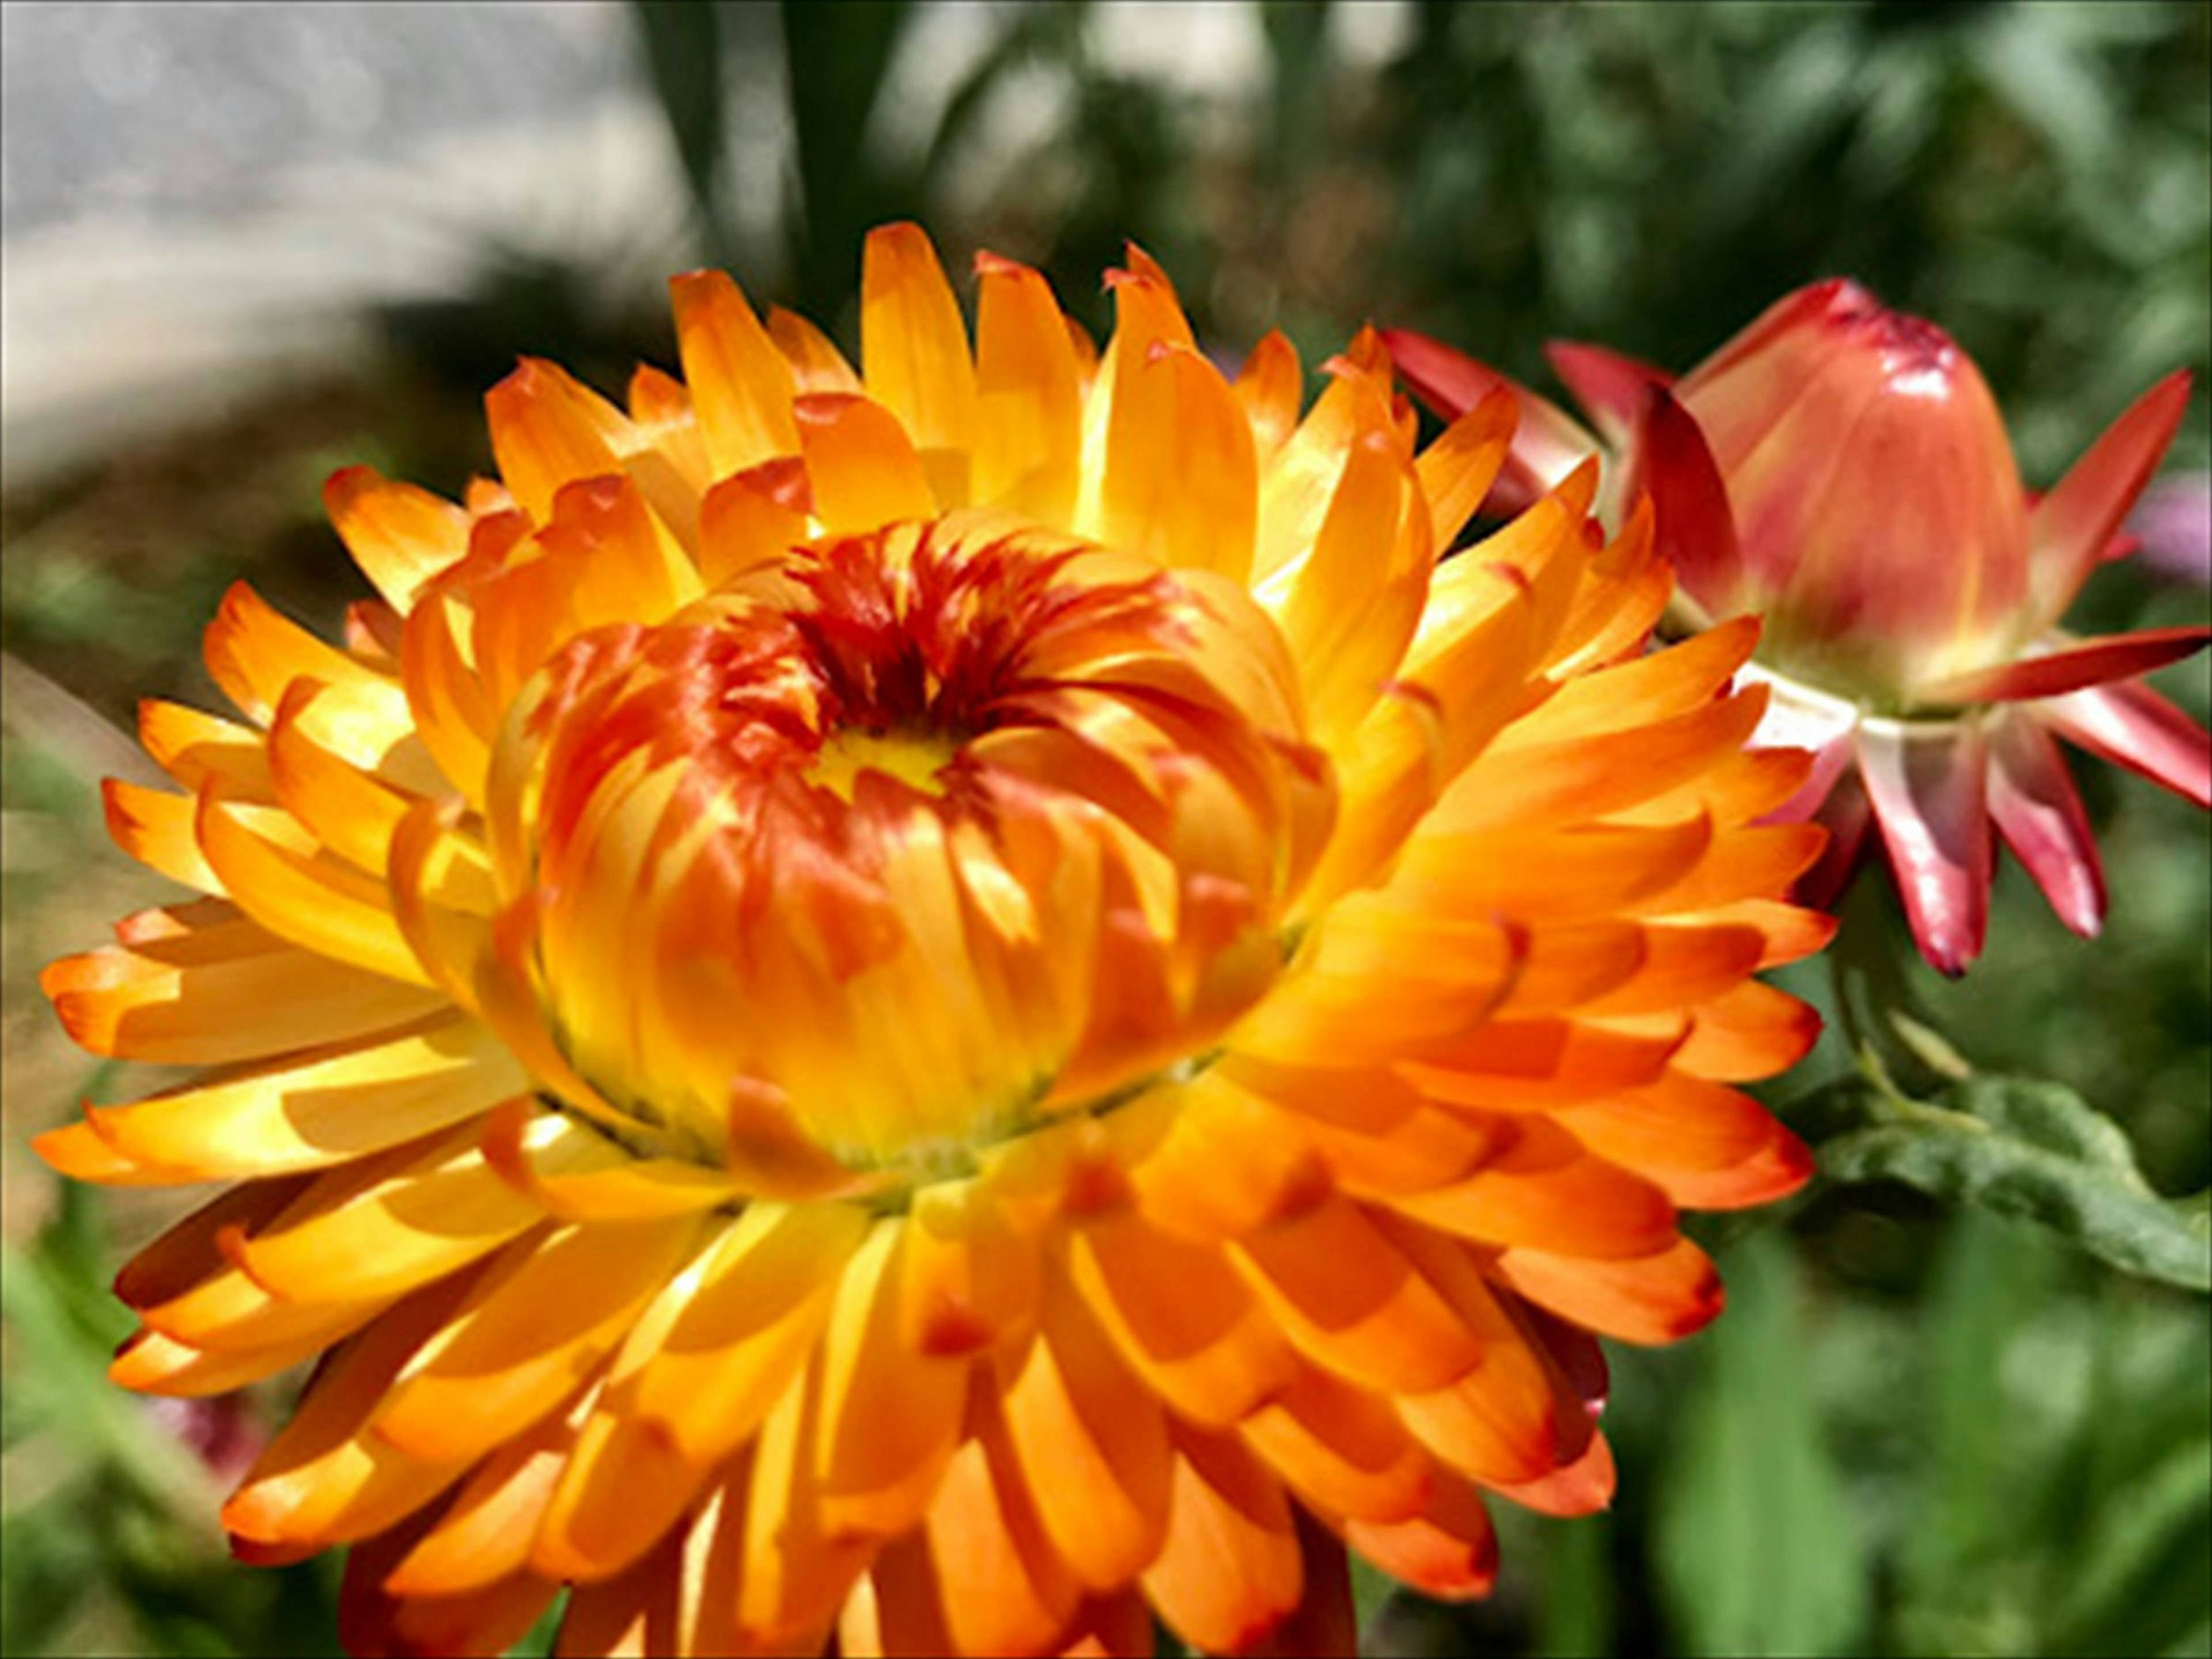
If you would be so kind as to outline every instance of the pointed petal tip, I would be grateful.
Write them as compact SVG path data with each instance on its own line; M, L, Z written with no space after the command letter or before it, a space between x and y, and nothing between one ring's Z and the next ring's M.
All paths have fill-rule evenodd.
M2045 623L2056 622L2100 562L2169 448L2187 407L2194 378L2188 369L2177 369L2142 394L2109 425L2053 488L2036 500L2030 514L2030 580L2034 599Z
M1691 597L1715 615L1739 610L1744 566L1728 490L1706 438L1693 415L1663 386L1647 386L1638 423L1637 483L1648 495L1655 512L1656 547Z
M1915 696L1929 704L1966 705L2027 701L2055 697L2090 687L2133 679L2187 658L2212 643L2212 627L2184 626L2145 630L2072 641L2055 650L1949 677L1919 688Z
M1670 387L1674 378L1654 366L1591 343L1553 340L1544 349L1547 360L1602 435L1617 447L1627 441L1650 387Z
M1903 722L1867 721L1856 734L1861 773L1915 940L1929 963L1949 978L1960 976L1981 953L1986 934L1994 840L1988 805L1990 763L1985 738L1976 723L1919 729Z

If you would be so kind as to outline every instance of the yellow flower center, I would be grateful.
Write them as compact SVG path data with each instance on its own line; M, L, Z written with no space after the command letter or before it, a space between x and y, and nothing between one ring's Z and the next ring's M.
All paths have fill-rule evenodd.
M1262 994L1280 967L1284 908L1326 838L1334 790L1326 763L1304 743L1279 641L1249 604L1066 538L936 524L820 541L779 568L741 577L656 626L603 629L573 641L519 699L494 772L510 780L501 882L529 935L525 963L555 1043L607 1106L689 1156L756 1165L765 1158L927 1177L967 1167L978 1146L1107 1098L1201 1050Z
M854 802L859 774L871 770L884 774L927 794L941 797L945 791L937 775L953 762L960 744L947 733L927 730L853 730L836 731L825 738L807 774L809 781L830 790L848 803Z

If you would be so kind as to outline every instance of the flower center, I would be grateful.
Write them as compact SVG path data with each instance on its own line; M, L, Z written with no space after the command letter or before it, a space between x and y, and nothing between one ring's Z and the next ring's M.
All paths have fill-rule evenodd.
M945 791L937 775L954 761L960 744L951 735L925 729L882 731L848 729L831 732L824 738L806 775L809 782L830 790L847 803L854 802L859 774L871 770L884 774L923 793L942 798Z
M606 629L574 641L518 698L494 770L509 781L491 806L502 887L529 937L526 968L550 1035L577 1073L612 1107L694 1154L743 1164L800 1153L918 1178L957 1167L977 1146L1109 1097L1207 1048L1279 969L1284 910L1325 841L1334 797L1326 763L1304 740L1279 639L1251 601L1065 538L945 524L817 543L775 571L748 574L655 627Z

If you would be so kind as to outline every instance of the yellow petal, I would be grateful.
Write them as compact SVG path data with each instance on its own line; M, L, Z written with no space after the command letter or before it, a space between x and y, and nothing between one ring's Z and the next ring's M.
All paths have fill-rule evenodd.
M862 364L868 395L904 427L938 498L949 507L969 501L969 459L975 441L977 398L976 374L959 310L927 235L913 224L893 224L871 231L864 248L861 306Z

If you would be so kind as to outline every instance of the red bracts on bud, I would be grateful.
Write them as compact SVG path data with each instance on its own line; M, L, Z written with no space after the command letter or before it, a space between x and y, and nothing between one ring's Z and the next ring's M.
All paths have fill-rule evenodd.
M1940 327L1887 309L1856 283L1832 279L1786 296L1681 380L1598 347L1554 343L1548 357L1595 428L1586 432L1554 405L1435 341L1398 331L1384 336L1408 385L1448 418L1503 384L1520 401L1524 420L1508 476L1545 489L1592 453L1613 463L1601 498L1616 520L1646 495L1656 510L1656 538L1680 583L1675 611L1685 623L1763 613L1754 669L1776 683L1765 741L1816 750L1814 781L1785 812L1826 821L1838 842L1815 872L1832 901L1879 829L1923 954L1945 972L1960 972L1981 950L1994 841L2002 840L2076 933L2096 932L2105 897L2095 850L2052 732L2212 806L2212 738L2135 678L2203 647L2212 630L2182 627L2079 641L2057 631L2059 618L2098 563L2130 550L2115 538L2177 428L2190 392L2186 374L2169 375L2130 408L2054 488L2039 498L2023 489L1995 399L1972 360Z

